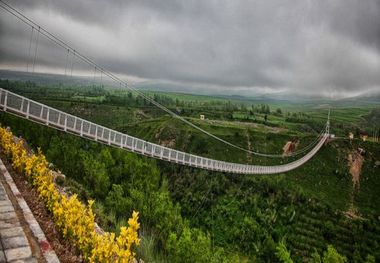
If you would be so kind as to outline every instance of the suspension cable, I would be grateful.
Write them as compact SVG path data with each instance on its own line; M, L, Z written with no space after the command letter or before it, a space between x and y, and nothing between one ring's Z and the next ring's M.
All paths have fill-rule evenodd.
M68 61L69 57L68 59L70 51L67 49L66 57L65 62L65 77L67 77L67 71Z
M70 76L72 79L73 75L74 62L75 58L75 50L74 50L72 55L71 58L71 76Z
M126 88L134 92L144 98L149 102L169 114L169 115L178 119L190 126L215 139L225 144L242 151L259 156L265 157L276 158L283 158L283 155L279 154L270 154L262 153L250 150L234 144L219 137L209 132L189 121L183 117L178 115L166 107L156 101L142 92L132 85L121 79L113 73L100 66L88 57L77 51L64 41L48 31L42 27L2 0L0 0L5 6L1 5L0 6L1 7L8 12L19 19L26 24L31 27L38 27L38 33L44 36L51 41L57 45L72 52L73 53L73 57L77 57L86 63L99 69L100 73L105 75L109 77L112 81L123 83ZM304 149L302 149L288 156L294 156L304 152ZM71 75L72 77L73 65L74 62L72 60L71 69ZM311 147L309 145L307 148ZM34 73L34 66L33 71ZM36 57L36 51L35 54Z

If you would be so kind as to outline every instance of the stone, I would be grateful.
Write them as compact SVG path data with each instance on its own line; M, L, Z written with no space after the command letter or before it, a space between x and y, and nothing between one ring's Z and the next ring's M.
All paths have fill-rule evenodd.
M37 222L37 221L33 220L36 222L32 223L31 224L30 222L29 227L33 233L36 238L40 241L45 239L45 238L44 234L42 230Z
M0 213L3 213L10 212L14 211L14 209L12 205L8 205L10 206L1 206L0 209Z
M7 212L5 213L0 213L0 221L3 220L7 220L15 218L17 218L17 216L15 212Z
M5 222L0 220L0 229L4 229L17 227L21 225L20 224L18 221L10 222Z
M29 246L27 247L22 247L18 248L8 249L4 251L7 261L18 260L29 258L33 255Z
M53 171L52 172L54 180L54 182L58 184L59 185L63 185L64 181L65 181L66 177L65 175L59 172Z
M24 235L24 231L22 227L13 227L15 228L1 229L0 230L0 237L4 239L4 238L8 238L18 236Z
M14 248L25 247L29 246L28 240L26 239L25 235L21 235L23 236L18 236L7 238L3 238L2 241L4 248L5 249L10 249Z
M15 260L11 262L13 263L35 263L39 262L34 258L33 257L29 258L20 260Z
M0 209L1 211L1 207L6 206L12 205L12 203L8 200L2 200L4 201L0 201Z
M58 263L60 262L57 256L54 252L48 252L44 254L44 256L47 262L50 263Z
M18 202L18 203L20 207L23 211L24 212L30 212L30 210L27 204L24 199L23 199Z
M0 251L0 263L4 263L3 262L5 263L6 262L4 253L1 249Z

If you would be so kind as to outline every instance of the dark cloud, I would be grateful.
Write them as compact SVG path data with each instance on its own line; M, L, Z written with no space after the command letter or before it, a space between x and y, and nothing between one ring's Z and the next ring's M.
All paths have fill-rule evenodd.
M369 90L380 90L380 0L307 1L303 0L229 1L153 1L97 0L69 1L53 0L25 1L18 0L11 3L36 21L63 38L101 64L117 73L153 81L164 81L208 89L212 92L223 92L251 94L266 91L285 91L296 93L347 96ZM30 32L15 24L15 19L1 11L0 23L0 47L2 67L22 61L22 53L28 45ZM38 61L44 69L50 66L62 70L65 64L65 53L42 42ZM78 69L86 69L78 64Z

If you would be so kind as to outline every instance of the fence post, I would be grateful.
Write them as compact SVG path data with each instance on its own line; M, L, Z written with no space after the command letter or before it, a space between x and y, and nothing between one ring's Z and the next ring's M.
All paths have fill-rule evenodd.
M95 141L99 140L98 139L98 125L95 125Z
M24 106L24 98L22 98L21 107L20 111L23 113L25 112L23 112Z
M49 117L50 111L48 107L47 110L47 114L46 125L49 125Z
M4 111L8 110L7 109L7 105L8 95L8 91L5 91L4 106Z
M64 128L64 131L67 131L67 114L65 114Z
M80 134L81 138L83 135L83 120L81 120Z
M27 102L27 109L26 118L29 119L30 104L30 103L29 99Z

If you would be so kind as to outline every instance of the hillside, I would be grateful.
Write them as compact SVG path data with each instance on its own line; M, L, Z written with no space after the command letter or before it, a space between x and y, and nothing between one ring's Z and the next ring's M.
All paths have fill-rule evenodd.
M27 140L33 148L41 147L50 162L67 176L65 187L79 195L83 201L94 197L98 204L96 208L99 223L106 229L114 230L125 223L126 217L133 210L140 211L142 230L142 244L137 254L147 262L160 261L180 262L184 258L197 258L206 263L211 257L215 262L235 260L253 262L276 262L276 248L283 239L295 262L310 260L315 250L322 255L330 243L351 261L362 262L370 254L380 259L380 230L379 226L380 202L377 196L380 189L380 149L377 143L355 139L351 142L345 139L349 131L361 131L376 112L371 105L361 107L332 109L332 132L341 137L328 143L312 160L300 168L286 174L255 177L212 172L152 160L119 150L87 141L4 113L0 113L0 122L11 127L14 132ZM93 89L83 87L55 88L38 85L27 87L21 82L1 82L3 87L69 112L107 126L150 141L207 157L243 163L257 163L266 165L291 161L292 158L274 159L252 156L224 145L164 114L141 99L127 92L106 91L101 87ZM269 112L260 104L252 106L223 99L198 101L176 94L176 100L161 93L156 98L179 112L188 119L224 139L246 148L250 147L261 152L281 153L286 141L298 139L300 148L315 138L325 121L328 106L307 107L302 112L285 106L268 104ZM350 157L360 148L365 150L359 178L359 187L354 186L350 169ZM201 113L206 115L206 121L198 120Z

